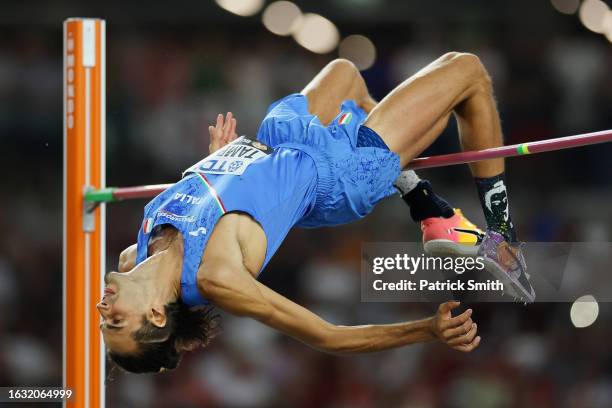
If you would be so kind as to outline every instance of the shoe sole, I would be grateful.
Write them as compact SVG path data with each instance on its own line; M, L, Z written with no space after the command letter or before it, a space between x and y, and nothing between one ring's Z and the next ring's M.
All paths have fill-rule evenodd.
M514 297L514 298L527 303L531 303L535 301L535 294L528 293L524 288L501 268L498 263L486 257L483 257L483 262L485 266L485 270L492 274L496 278L504 284L504 292Z
M424 243L424 250L427 255L434 256L462 256L477 257L478 253L479 245L471 245L459 244L451 240L437 239ZM535 301L535 294L531 294L525 291L518 281L514 281L496 262L483 256L483 262L487 271L504 284L504 292L517 299L524 300L530 303Z
M431 240L424 243L424 250L427 255L434 256L465 256L474 257L478 255L479 245L474 245L460 244L452 240L440 239Z

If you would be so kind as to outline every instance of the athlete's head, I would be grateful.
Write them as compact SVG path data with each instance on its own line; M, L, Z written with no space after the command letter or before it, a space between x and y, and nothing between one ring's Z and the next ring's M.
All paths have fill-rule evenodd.
M157 254L126 273L112 272L105 277L106 286L103 298L96 306L102 318L101 328L109 358L122 368L133 373L158 372L164 369L175 369L180 361L183 353L207 345L216 331L218 317L212 314L210 307L191 309L181 301L176 290L168 287L160 278L159 268L168 267L163 254Z
M166 369L173 369L177 367L185 351L190 351L207 345L210 340L215 318L211 315L212 307L195 310L190 310L181 300L165 306L167 321L166 326L160 327L148 320L144 316L140 327L129 335L130 339L123 342L133 342L133 348L124 350L114 349L109 346L108 357L116 364L124 370L135 373L159 372Z

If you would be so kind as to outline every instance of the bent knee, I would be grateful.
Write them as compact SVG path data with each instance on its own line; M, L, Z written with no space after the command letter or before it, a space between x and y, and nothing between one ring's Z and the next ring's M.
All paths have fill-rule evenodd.
M342 58L338 58L331 61L327 66L329 70L337 71L342 74L347 75L357 75L359 72L358 68L354 64L354 63L347 59Z
M488 88L490 85L491 79L484 65L478 56L474 54L465 52L450 52L445 54L440 58L443 62L453 64L462 76L474 83L478 83Z

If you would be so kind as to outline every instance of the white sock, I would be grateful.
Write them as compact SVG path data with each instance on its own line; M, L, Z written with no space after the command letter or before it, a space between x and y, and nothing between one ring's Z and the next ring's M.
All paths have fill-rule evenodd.
M417 174L412 170L402 170L399 176L394 183L394 185L398 190L402 196L408 193L418 186L418 184L421 180Z

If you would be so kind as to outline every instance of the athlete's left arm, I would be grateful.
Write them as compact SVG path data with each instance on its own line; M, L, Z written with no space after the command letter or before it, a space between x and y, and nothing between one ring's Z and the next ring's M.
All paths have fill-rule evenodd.
M205 251L204 259L198 273L198 290L213 304L235 315L254 318L265 324L320 350L333 353L360 353L378 351L437 339L442 341L452 348L462 351L470 351L477 347L481 338L476 336L476 327L471 318L471 309L455 317L451 316L451 310L458 306L459 302L448 302L441 305L435 316L417 321L379 325L343 326L331 324L307 309L288 299L259 282L251 275L242 262L244 250L232 232L230 223L223 223L223 217L213 233Z
M352 354L379 351L439 339L453 349L465 352L473 351L479 344L481 338L476 336L477 329L471 318L471 309L453 318L450 311L458 306L460 302L448 302L441 304L435 316L419 320L392 324L345 326L331 324L307 309L284 297L256 280L246 270L240 270L238 265L231 267L227 265L218 267L211 278L200 281L199 285L204 295L215 305L235 315L254 318L321 351L337 354Z
M236 130L237 122L233 116L232 112L227 112L225 119L222 114L218 114L215 126L210 125L208 129L209 131L210 140L209 149L209 153L211 154L217 150L231 142L237 138Z

